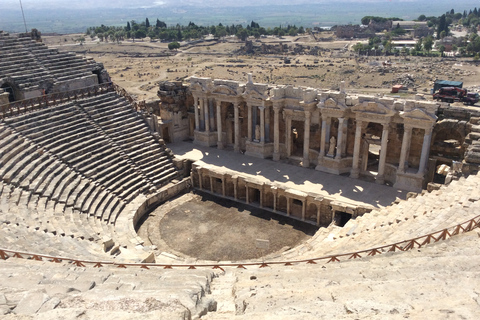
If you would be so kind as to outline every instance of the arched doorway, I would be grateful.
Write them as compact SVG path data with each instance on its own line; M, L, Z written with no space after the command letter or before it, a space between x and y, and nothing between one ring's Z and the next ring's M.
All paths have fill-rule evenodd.
M15 100L15 93L13 88L14 87L7 83L4 83L0 88L2 89L10 95L8 96L9 102L14 102Z

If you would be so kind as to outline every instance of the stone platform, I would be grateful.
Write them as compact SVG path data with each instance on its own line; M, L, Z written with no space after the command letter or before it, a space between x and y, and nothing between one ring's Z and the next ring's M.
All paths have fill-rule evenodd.
M240 154L225 150L219 150L213 147L203 147L187 142L178 142L168 145L178 159L189 159L202 166L208 165L217 167L233 174L236 172L239 176L255 177L256 180L262 180L268 183L274 183L283 185L287 188L307 192L312 192L333 198L339 202L356 206L371 208L380 208L388 206L398 198L404 199L407 192L387 186L351 178L317 171L312 169L299 167L287 164Z

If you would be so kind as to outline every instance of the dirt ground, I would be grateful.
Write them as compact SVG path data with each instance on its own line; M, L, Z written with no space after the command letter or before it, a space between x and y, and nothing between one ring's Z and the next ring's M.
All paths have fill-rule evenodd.
M87 41L81 45L74 41L81 35L43 36L45 43L62 51L72 51L92 58L104 64L114 82L125 88L129 93L135 95L138 100L153 100L157 98L158 82L168 80L182 80L192 75L241 81L246 81L248 73L253 73L254 81L275 84L286 84L324 89L338 89L341 81L345 81L347 91L352 93L383 94L389 95L393 84L402 84L410 89L408 94L390 94L395 96L412 97L416 93L429 94L435 79L463 81L465 87L476 91L480 89L480 64L474 63L471 59L455 58L391 57L391 66L382 66L387 57L357 57L351 50L345 50L358 41L330 41L318 42L310 36L276 38L270 37L253 40L253 46L286 44L290 47L286 52L274 54L259 54L249 55L238 53L245 43L230 37L222 41L206 41L192 45L183 42L179 51L169 51L167 43L144 41L123 41L119 43L92 41L87 36ZM320 48L317 55L306 54L308 50L298 55L293 54L293 48L298 45ZM290 64L283 63L286 56L292 60Z
M155 209L141 226L138 234L152 244L156 245L159 251L164 251L185 257L192 257L205 260L241 260L259 258L270 253L284 251L299 244L312 236L318 228L310 224L291 219L235 202L206 195L188 193L173 200ZM269 241L268 248L257 245L257 239Z

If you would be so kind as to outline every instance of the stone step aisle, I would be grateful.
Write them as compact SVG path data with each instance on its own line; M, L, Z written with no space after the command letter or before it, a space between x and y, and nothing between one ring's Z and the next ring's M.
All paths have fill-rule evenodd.
M212 279L211 290L212 294L208 296L216 302L216 306L215 310L202 317L202 319L230 319L234 318L236 314L235 293L235 284L238 280L233 269L227 269L223 274L219 274L218 277Z
M170 319L174 320L197 319L214 305L213 301L207 296L212 278L216 275L211 270L204 270L122 269L106 265L101 268L85 267L77 267L66 262L56 263L13 258L6 260L0 260L0 276L3 280L0 296L0 316L7 314L11 317L55 319L69 315L82 314L88 318L113 318Z

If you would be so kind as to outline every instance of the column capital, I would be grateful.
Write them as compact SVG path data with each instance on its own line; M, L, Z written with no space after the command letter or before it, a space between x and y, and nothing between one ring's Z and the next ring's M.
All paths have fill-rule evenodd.
M327 120L331 119L331 115L327 115L322 113L321 117L323 121L329 121Z

